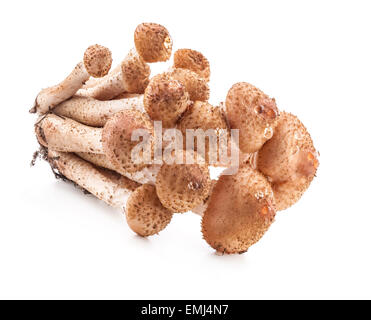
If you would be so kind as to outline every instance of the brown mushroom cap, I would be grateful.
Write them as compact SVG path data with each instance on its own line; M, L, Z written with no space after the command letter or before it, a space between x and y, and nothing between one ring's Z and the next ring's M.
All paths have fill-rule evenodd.
M278 121L273 137L268 141L264 145L258 153L257 164L259 170L264 174L270 178L272 182L278 183L296 179L298 177L304 177L313 178L319 163L316 157L316 151L313 145L313 142L307 130L297 117L289 113L282 112Z
M172 218L172 212L164 207L163 206L157 196L155 186L147 184L136 189L129 198L126 207L126 217L129 227L140 236L145 237L156 234L163 230L170 222Z
M153 77L145 91L143 102L146 110L152 120L162 121L163 127L167 128L174 127L175 124L190 104L188 93L186 91L184 86L178 81L171 78L166 72Z
M103 46L97 44L89 47L85 50L83 61L84 61L84 65L88 73L92 76L98 78L107 75L111 67L112 63L112 56L111 51L107 48Z
M163 26L159 24L153 23L143 23L138 25L135 31L134 36L134 40L136 49L139 54L145 61L150 63L153 62L167 61L170 58L172 50L172 40L170 35L167 29Z
M210 77L210 66L209 62L205 56L201 53L195 50L189 49L178 49L174 54L174 67L179 68L188 69L196 73L207 81L209 81Z
M206 133L207 130L211 129L215 130L216 137L220 136L221 131L219 130L224 130L228 131L228 125L222 110L220 107L215 107L208 103L200 101L196 101L183 115L177 126L183 135L184 148L186 148L186 130L189 129L195 129L193 130L202 129ZM210 163L209 154L210 147L209 142L210 142L209 137L206 136L205 145L205 159L207 163ZM195 148L197 145L197 138L195 138L194 144ZM219 151L217 148L216 152L218 155ZM213 163L214 165L217 163Z
M274 220L275 214L275 204L272 189L269 183L265 177L257 171L247 165L240 168L237 174L233 175L222 175L213 190L209 204L204 214L202 222L202 230L204 238L209 244L212 247L219 252L231 254L236 253L242 253L247 251L249 247L258 241L268 229Z
M177 80L185 86L186 90L189 94L190 100L195 101L208 101L210 94L210 90L206 80L198 75L198 74L192 71L187 69L177 68L173 68L169 71L169 75L174 79Z
M208 197L211 183L208 167L206 164L195 161L195 164L175 164L163 164L157 176L156 185L157 194L163 206L174 212L182 213L191 210L204 202L204 200ZM184 152L184 156L186 157L186 152Z
M309 187L313 178L308 179L304 177L302 177L294 180L290 180L285 182L279 183L273 183L272 186L276 203L276 207L277 211L285 210L293 205L298 202L305 192Z
M146 64L142 57L138 55L136 51L133 48L128 54L121 64L122 75L126 90L126 93L143 93L149 82L150 71L150 67Z
M229 90L226 100L226 115L230 125L231 129L239 129L239 135L240 139L239 144L241 151L248 153L252 153L258 151L266 141L271 138L278 119L279 113L274 99L270 98L260 90L250 84L243 82L237 83Z
M149 164L144 163L135 163L132 158L131 151L140 141L132 141L132 133L137 129L146 129L153 137L153 126L151 121L146 115L135 109L128 109L117 113L108 121L103 129L102 138L103 149L107 157L114 167L120 172L119 170L130 172L135 172L141 170ZM151 152L153 152L153 142L151 139Z

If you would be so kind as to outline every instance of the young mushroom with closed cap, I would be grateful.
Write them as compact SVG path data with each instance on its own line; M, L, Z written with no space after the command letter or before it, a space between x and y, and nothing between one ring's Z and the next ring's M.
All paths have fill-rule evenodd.
M213 189L208 206L203 216L202 223L202 231L204 238L210 246L219 252L230 254L246 252L250 246L257 242L266 232L274 220L275 214L275 202L271 186L265 177L257 171L253 169L248 165L244 165L235 175L224 175L220 177Z
M239 146L242 152L247 153L253 153L259 150L263 145L267 141L272 137L279 116L279 112L275 101L260 90L249 83L242 82L234 84L228 92L225 105L226 107L226 115L231 129L239 129Z
M195 50L189 49L178 49L174 54L174 68L178 68L187 69L192 71L196 73L207 81L211 80L210 79L210 65L208 59L201 53Z
M83 61L76 65L76 66L69 76L59 84L42 90L36 98L34 107L29 111L32 113L36 113L43 114L49 111L62 102L73 96L83 85L89 78L90 76L97 77L103 77L109 72L112 62L112 58L110 50L100 45L92 45L85 52Z
M78 95L90 97L100 100L110 100L122 93L143 93L149 81L150 69L149 67L133 48L121 63L121 69L117 71L110 73L99 81L94 85L90 87L84 88L78 91Z
M138 25L135 31L134 36L135 49L132 49L122 62L120 68L116 68L109 74L100 81L94 82L79 92L80 95L92 97L101 100L109 100L114 98L120 94L125 92L130 93L143 93L149 81L150 69L146 62L159 62L169 60L172 50L172 41L168 30L162 25L151 23L143 23Z
M310 135L307 130L297 117L289 113L282 112L278 121L273 137L268 141L264 145L258 153L257 160L257 166L260 171L267 176L272 183L278 210L283 210L289 207L298 201L309 186L314 177L319 165L317 157L317 153Z
M153 185L144 185L140 186L136 183L111 171L98 168L74 155L70 153L59 152L49 149L48 154L49 161L53 169L58 171L61 174L109 205L118 208L122 209L126 208L125 212L127 221L130 228L139 235L145 237L156 234L163 230L170 223L173 213L162 206L157 196Z
M162 121L163 127L168 128L174 127L176 123L187 108L190 106L191 102L185 87L178 81L171 78L167 73L163 73L152 78L145 92L143 101L145 110L151 118L153 120Z

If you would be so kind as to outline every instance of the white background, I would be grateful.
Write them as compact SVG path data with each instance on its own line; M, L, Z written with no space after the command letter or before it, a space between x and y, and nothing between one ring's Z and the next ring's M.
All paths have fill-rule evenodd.
M370 184L371 48L370 35L371 25L369 1L122 1L34 1L0 1L1 59L1 134L0 281L0 298L123 298L127 299L200 298L214 299L303 298L371 298L371 233ZM211 103L223 101L229 88L237 81L249 81L277 99L278 107L298 115L310 132L321 155L318 176L300 202L285 212L280 212L268 233L244 255L217 256L201 237L199 217L189 213L175 216L169 227L158 236L146 240L135 236L127 226L123 215L90 196L85 196L71 185L55 180L46 164L41 162L30 170L29 163L37 145L33 133L34 117L27 112L39 90L62 80L80 60L86 47L98 43L109 47L113 52L114 64L119 63L133 45L133 32L137 24L144 22L159 22L169 29L174 41L174 48L192 48L202 51L210 60L212 69L211 88ZM164 70L168 65L152 65L153 72Z

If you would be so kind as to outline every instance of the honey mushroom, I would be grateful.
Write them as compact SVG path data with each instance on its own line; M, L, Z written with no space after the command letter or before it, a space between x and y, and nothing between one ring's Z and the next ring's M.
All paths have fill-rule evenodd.
M138 54L135 49L132 49L122 62L120 70L117 69L113 72L108 74L94 85L89 87L80 89L77 93L81 96L91 97L100 100L110 100L122 93L143 93L149 81L150 68Z
M233 85L227 95L225 104L226 112L226 116L231 129L239 129L239 146L242 152L247 153L253 153L259 150L263 145L267 141L272 137L275 128L279 117L279 112L275 100L268 96L259 89L248 83L242 82Z
M145 91L143 102L146 111L152 120L162 121L163 128L173 128L181 116L191 103L186 89L179 81L175 80L166 73L165 73L154 76L151 80Z
M202 53L195 50L189 49L178 49L174 54L174 65L173 63L174 68L188 69L196 73L203 78L208 82L210 79L210 65L208 60Z
M48 114L35 125L35 130L39 143L44 146L58 151L67 152L90 152L105 155L109 161L117 171L133 172L139 171L148 165L144 163L137 163L131 157L131 151L138 143L131 140L133 131L137 129L144 129L149 135L153 135L153 127L152 123L146 115L137 110L129 109L120 112L116 114L105 124L104 128L95 128L84 125L70 119L52 114ZM151 140L148 152L153 152L153 146Z
M164 127L169 128L173 127L184 112L192 103L189 99L186 89L179 81L175 80L167 73L163 73L152 78L143 95L132 95L128 96L127 94L121 99L106 101L101 101L93 98L87 97L76 96L62 103L54 109L54 113L61 116L65 116L87 125L100 127L105 125L109 118L116 113L127 109L134 108L140 111L146 111L153 120L162 120Z
M172 41L169 32L164 26L153 23L143 23L138 25L134 33L134 38L135 48L130 51L126 58L122 61L121 66L116 68L104 78L99 81L92 81L83 89L79 91L80 95L92 97L101 100L109 100L114 98L120 94L125 92L130 93L143 93L149 81L150 69L147 63L165 61L170 58L172 50Z
M221 176L214 187L206 210L203 216L202 223L202 230L203 236L207 243L218 252L227 254L244 253L264 235L274 220L275 214L275 201L272 189L270 184L265 177L256 170L252 169L249 165L245 165L234 175L225 175Z
M189 107L177 124L177 128L182 132L183 136L184 149L186 149L186 130L189 129L195 129L193 130L201 129L205 131L205 132L210 129L215 130L216 137L219 138L222 130L229 133L229 128L222 109L219 107L215 107L208 103L209 102L196 101L193 105ZM210 150L210 140L207 136L205 139L205 160L208 164L217 165L224 165L217 159L209 159L209 151L215 151L217 156L219 153L219 149L215 150ZM197 143L194 143L195 147ZM194 140L198 141L196 138Z
M180 82L185 88L189 95L190 100L195 101L208 101L210 96L210 90L207 81L196 73L191 70L180 68L170 68L167 73L171 78Z
M264 145L258 153L257 158L257 167L262 173L268 177L272 184L277 206L277 210L284 210L296 203L307 189L315 176L319 163L316 150L314 147L313 142L307 130L297 117L287 112L282 112L278 121L273 137L268 141Z
M126 204L125 215L130 228L139 235L145 237L156 234L163 230L170 222L172 218L172 212L162 206L156 194L154 185L144 185L140 186L136 183L111 171L100 169L70 153L59 152L49 149L48 156L51 166L61 174L109 205L117 208L124 209Z
M205 200L209 196L212 183L211 182L208 166L203 159L200 159L195 155L186 150L183 154L183 159L182 163L174 163L170 164L166 162L162 165L157 175L156 182L156 188L157 194L163 206L175 212L181 213L189 211L203 204ZM187 163L187 160L193 158L195 163Z
M57 105L73 96L83 85L88 80L90 76L97 77L103 77L109 72L112 62L112 56L110 50L100 45L92 45L85 51L83 61L77 64L76 66L69 76L60 83L54 86L42 90L36 98L34 106L29 112L43 114L53 109Z

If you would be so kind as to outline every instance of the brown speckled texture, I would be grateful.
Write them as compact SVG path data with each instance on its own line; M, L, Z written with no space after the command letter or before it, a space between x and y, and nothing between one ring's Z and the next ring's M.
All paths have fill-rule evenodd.
M240 129L239 136L240 136L239 145L242 152L247 153L252 153L258 151L266 141L270 139L276 125L279 113L274 100L270 98L260 90L252 85L244 82L236 83L229 91L226 100L226 115L230 125L231 129Z
M189 96L184 87L180 82L173 79L166 73L162 73L152 78L145 92L143 101L145 109L151 118L153 120L162 121L163 128L173 128L180 117L190 104Z
M178 49L174 54L174 67L179 68L188 69L196 73L207 81L209 81L210 77L210 66L209 62L203 54L195 50L189 49Z
M190 100L195 101L208 101L210 94L210 90L208 84L205 79L201 77L196 73L190 70L179 68L173 68L169 71L169 75L174 79L178 81L184 85L189 95Z
M275 214L275 204L272 190L270 185L266 178L257 171L247 165L240 168L237 174L233 175L225 175L221 177L214 187L209 204L204 214L202 222L202 230L204 238L209 244L212 247L219 252L229 254L246 252L250 246L257 242L266 232L274 220Z
M131 156L131 150L140 142L131 140L132 134L136 129L146 129L153 137L153 126L148 116L137 110L129 109L128 110L124 110L114 115L106 124L103 130L102 140L103 142L103 148L107 157L113 165L118 171L123 170L130 172L139 171L148 165L143 163L135 164ZM151 148L153 152L153 146L151 141Z
M170 58L172 50L172 40L170 35L167 29L160 24L152 23L143 23L138 25L135 31L134 36L134 40L136 49L141 57L147 62L157 62L166 61Z
M48 114L41 119L36 123L35 128L36 135L40 144L46 147L49 147L55 150L65 152L91 152L100 154L104 154L102 143L102 128L93 128L79 123L74 120L52 114Z
M145 237L157 234L164 229L171 221L173 213L164 207L163 206L157 196L155 186L147 184L136 189L131 195L126 206L126 219L130 228L140 236Z
M124 60L121 65L122 71L122 79L124 83L125 87L125 91L128 93L144 93L145 89L149 82L150 71L150 67L144 61L135 51L136 50L131 50L127 56Z
M266 142L258 154L257 163L258 169L272 181L278 210L283 210L289 207L298 201L304 192L309 186L315 175L318 164L316 157L316 151L309 133L305 127L296 116L286 112L282 112L273 136L268 142ZM309 153L313 155L313 160L317 163L309 162L305 162L305 166L312 165L312 170L303 171L303 161L302 154L308 154Z
M162 204L167 208L174 212L182 213L191 210L204 202L204 200L208 197L211 185L211 182L208 167L204 164L172 164L170 165L165 163L162 166L157 176L156 185L157 194Z
M84 56L84 65L88 73L92 76L97 78L107 75L111 67L112 63L112 56L111 51L107 48L97 44L91 46L85 51Z
M218 129L222 129L228 131L228 125L222 110L220 107L215 107L206 102L196 101L184 114L179 122L177 128L182 131L183 136L184 148L186 147L186 129L201 129L205 131L205 132L209 129L214 129L217 137L219 136L220 130L218 133ZM205 159L207 163L210 163L209 158L209 139L210 138L206 137L205 144ZM194 144L197 148L197 139L195 138ZM217 148L217 155L219 151Z

